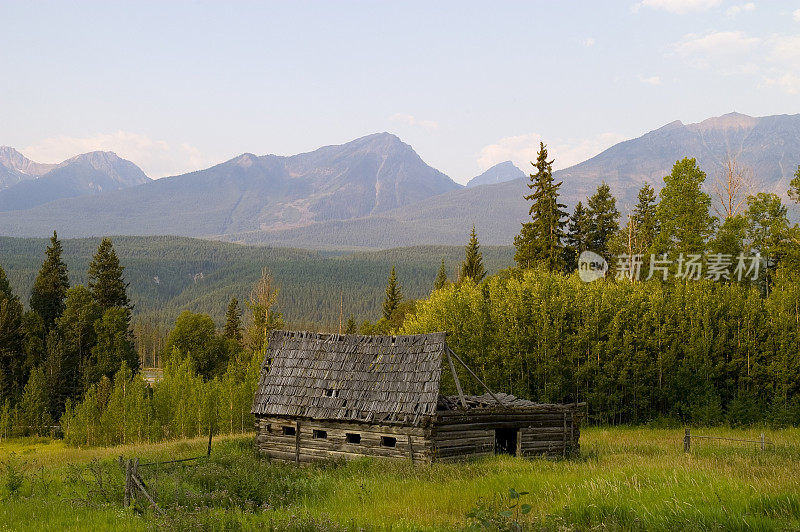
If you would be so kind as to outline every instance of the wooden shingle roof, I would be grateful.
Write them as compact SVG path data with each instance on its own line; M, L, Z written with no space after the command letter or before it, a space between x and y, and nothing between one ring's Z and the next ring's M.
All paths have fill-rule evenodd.
M440 386L442 357L446 346L445 333L402 336L331 335L304 332L276 331L271 334L252 408L254 415L283 416L311 419L353 421L410 425L418 425L436 413Z

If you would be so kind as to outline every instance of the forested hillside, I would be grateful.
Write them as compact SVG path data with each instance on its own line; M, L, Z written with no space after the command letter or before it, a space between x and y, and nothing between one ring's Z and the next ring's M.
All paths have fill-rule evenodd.
M114 237L113 242L124 266L135 318L152 319L163 325L171 325L183 308L209 314L221 325L227 303L232 295L245 302L263 267L271 272L279 289L278 306L288 323L301 327L330 328L338 325L341 298L345 320L351 315L359 321L378 318L387 275L394 264L405 297L417 298L429 295L440 263L444 257L450 278L454 281L457 264L463 259L464 249L460 246L429 246L347 254L330 254L296 249L250 246L180 237ZM45 239L0 238L0 265L5 269L14 290L25 303L49 241ZM64 261L69 269L71 285L86 283L86 268L101 239L64 240ZM492 272L513 265L513 247L487 247L483 249L486 267ZM463 239L465 244L469 235L465 232Z

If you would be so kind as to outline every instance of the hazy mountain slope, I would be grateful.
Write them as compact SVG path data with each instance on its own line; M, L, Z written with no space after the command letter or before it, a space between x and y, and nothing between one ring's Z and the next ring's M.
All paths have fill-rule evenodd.
M520 179L509 182L463 189L432 197L410 206L388 212L383 215L350 220L321 223L299 228L274 231L258 231L225 235L224 239L240 242L320 249L382 249L395 246L437 245L462 245L467 242L472 224L476 225L479 239L482 244L509 245L519 231L520 223L527 215L529 206L521 197L528 192L525 180Z
M261 157L245 154L205 170L155 181L134 188L55 202L13 215L0 215L0 233L18 236L44 235L56 228L66 236L83 236L101 233L124 234L178 234L190 236L218 235L233 232L299 227L316 222L367 216L417 202L430 196L461 188L446 176L425 164L412 148L393 135L384 133L367 136L342 145L324 147L313 152L287 157L269 155Z
M428 165L406 144L386 133L365 137L340 146L332 146L290 157L243 155L212 168L119 191L59 201L25 211L0 214L0 234L43 236L55 229L65 236L104 234L176 234L315 248L385 248L403 245L438 244L463 244L473 222L483 244L509 245L528 213L526 177L498 184L462 188ZM760 182L759 189L785 194L789 180L800 162L800 114L755 118L733 113L694 124L671 123L633 140L622 142L582 163L555 173L562 182L562 200L570 207L594 192L602 180L610 184L623 214L634 204L640 185L648 181L659 190L676 159L695 156L711 181L730 154L752 170Z
M6 146L0 146L0 190L13 185L21 181L34 178L44 174L57 166L54 164L43 164L37 163L28 159L14 148Z
M634 205L639 188L647 181L658 190L677 159L695 156L711 182L729 153L735 156L739 163L752 169L759 182L758 188L785 195L790 178L800 163L800 115L786 115L756 118L733 113L694 124L670 123L641 137L617 144L583 163L555 172L555 178L562 181L562 199L570 208L593 193L603 180L610 184L623 213ZM482 244L510 245L523 220L527 218L529 206L525 200L527 177L495 185L472 187L447 193L381 216L332 224L316 225L292 230L228 235L233 240L317 248L378 248L396 245L446 244L464 243L470 226L475 223Z
M517 167L510 161L506 161L493 166L481 174L475 177L468 182L466 186L471 187L490 184L496 184L520 178L524 178L526 175L522 170Z
M761 189L785 194L790 177L800 163L800 115L783 115L755 118L736 113L731 113L694 124L684 125L679 121L673 122L638 138L620 143L582 163L557 172L557 177L565 182L565 197L571 204L591 193L603 179L610 184L623 207L633 205L639 187L647 181L659 189L675 161L684 157L694 157L708 176L707 183L720 173L722 164L729 155L736 157L738 163L752 169Z
M46 203L60 199L98 193L111 190L117 190L149 182L150 180L139 167L129 161L120 158L112 152L92 152L74 157L60 164L40 177L33 179L27 179L0 191L0 211L8 211L28 209Z

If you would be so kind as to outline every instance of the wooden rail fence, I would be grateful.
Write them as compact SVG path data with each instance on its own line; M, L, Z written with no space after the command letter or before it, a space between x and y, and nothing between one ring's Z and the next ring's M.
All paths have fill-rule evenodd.
M189 458L145 463L140 464L139 458L125 459L119 455L119 464L125 473L125 479L123 501L123 506L127 508L131 506L132 500L136 498L137 492L141 494L159 514L165 515L164 510L159 507L154 498L149 492L146 483L139 474L139 467L149 467L188 462L210 457L212 444L213 430L213 425L209 431L208 445L206 454Z
M691 451L691 445L692 439L716 440L737 442L744 443L755 443L760 445L760 450L765 452L767 445L771 445L774 449L774 443L765 439L764 433L760 433L760 438L757 440L712 436L704 436L692 435L689 428L686 427L684 437L684 452L687 453Z

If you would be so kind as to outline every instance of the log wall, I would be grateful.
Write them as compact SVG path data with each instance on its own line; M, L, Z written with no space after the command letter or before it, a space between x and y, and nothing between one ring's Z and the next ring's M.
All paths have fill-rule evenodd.
M308 462L342 458L349 459L364 456L375 456L410 460L416 462L430 462L432 455L432 445L430 441L430 430L416 427L374 425L356 423L296 420L291 418L261 417L256 420L256 445L260 452L272 459L295 462ZM360 435L360 443L347 442L347 433ZM294 429L294 435L285 435L282 427L290 427ZM315 437L314 430L326 432L326 438ZM387 446L383 438L391 438L395 440L393 447Z
M538 454L561 455L570 455L578 452L580 431L579 426L580 419L576 408L569 405L543 405L534 409L519 409L512 411L502 411L495 409L471 410L466 412L456 410L437 413L433 428L432 437L434 460L443 460L462 457L482 456L495 453L495 429L518 429L516 455L529 456Z
M496 429L514 429L518 430L516 454L521 457L540 454L557 455L571 455L579 451L580 419L577 409L570 405L542 405L542 407L510 410L487 409L459 410L438 412L429 427L419 427L311 420L307 421L280 417L259 417L256 422L256 445L260 452L273 459L300 463L342 458L349 459L364 456L377 456L426 463L484 456L495 454ZM347 433L360 435L360 443L348 442ZM325 431L326 438L315 437L315 431ZM294 430L294 434L284 434L284 426ZM394 438L394 446L388 446L385 438Z

